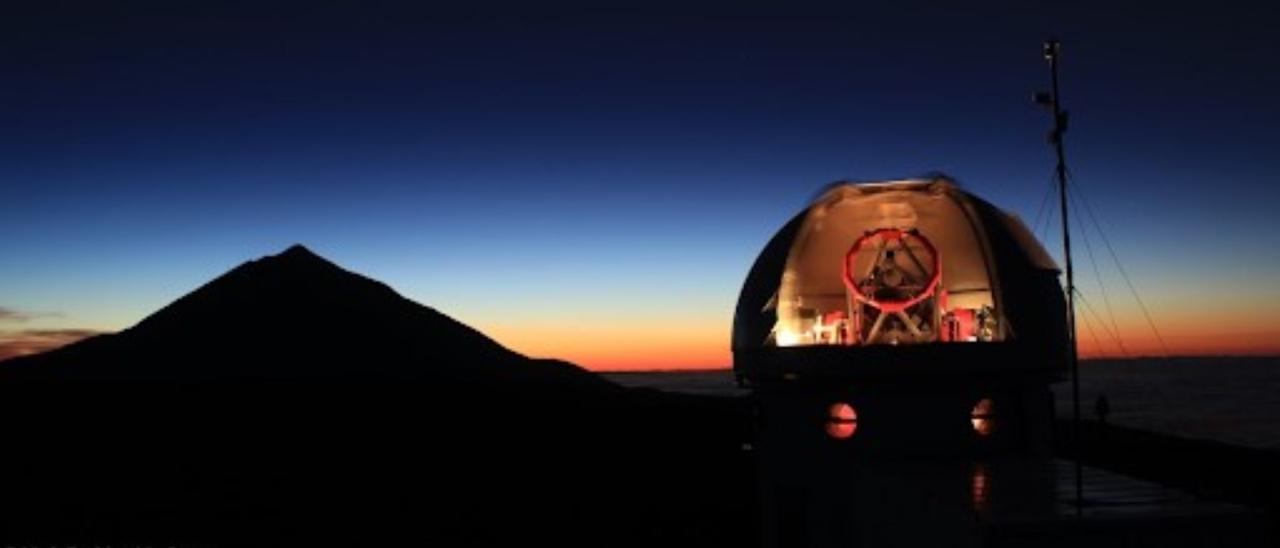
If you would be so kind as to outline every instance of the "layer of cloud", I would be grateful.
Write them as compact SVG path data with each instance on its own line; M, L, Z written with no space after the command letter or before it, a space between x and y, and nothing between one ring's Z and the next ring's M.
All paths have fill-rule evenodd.
M16 323L25 322L41 318L56 318L63 317L63 314L56 312L36 312L26 311L4 306L0 306L0 323Z
M24 322L31 319L33 315L29 313L6 307L0 306L0 322Z
M100 333L100 331L87 329L28 329L26 330L0 331L0 361L14 357L38 353L54 349Z

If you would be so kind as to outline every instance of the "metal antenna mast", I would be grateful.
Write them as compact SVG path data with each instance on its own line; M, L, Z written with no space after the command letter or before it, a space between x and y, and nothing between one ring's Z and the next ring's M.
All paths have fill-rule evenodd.
M1052 38L1043 43L1043 55L1050 65L1052 86L1051 93L1040 92L1035 95L1036 103L1049 107L1053 115L1053 128L1049 134L1049 142L1054 147L1057 159L1055 171L1059 189L1064 258L1066 271L1066 279L1068 346L1068 357L1071 370L1072 394L1072 418L1073 440L1076 452L1075 465L1075 491L1077 512L1081 511L1083 504L1082 464L1083 450L1080 417L1079 368L1076 335L1076 324L1074 303L1075 294L1068 214L1067 174L1063 139L1068 123L1068 113L1061 108L1058 71L1061 45L1058 40Z

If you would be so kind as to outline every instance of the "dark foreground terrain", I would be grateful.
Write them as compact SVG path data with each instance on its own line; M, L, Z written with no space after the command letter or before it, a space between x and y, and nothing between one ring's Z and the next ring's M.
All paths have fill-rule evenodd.
M1280 546L1280 451L1233 445L1211 440L1194 439L1104 423L1094 420L1083 420L1080 427L1081 444L1074 443L1072 426L1068 420L1060 420L1057 425L1057 451L1067 458L1080 459L1089 465L1172 487L1206 500L1223 501L1247 506L1266 514L1272 545Z
M118 334L95 337L45 354L0 363L0 416L3 423L3 461L0 465L0 545L59 545L372 545L385 542L503 545L530 544L661 545L749 544L756 533L751 466L741 447L748 423L737 401L626 389L564 362L526 358L436 311L403 298L379 282L353 274L296 245L280 254L244 263Z
M549 401L490 391L445 391L426 385L237 385L195 387L83 385L3 393L6 428L0 537L5 545L367 545L391 541L447 544L755 545L753 469L740 447L742 418L730 402L627 393L604 400Z

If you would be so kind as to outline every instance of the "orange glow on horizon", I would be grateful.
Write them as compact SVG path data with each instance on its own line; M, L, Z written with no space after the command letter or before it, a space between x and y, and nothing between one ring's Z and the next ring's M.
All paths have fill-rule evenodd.
M475 321L471 324L514 350L531 356L563 359L595 371L694 370L725 369L732 367L730 344L731 316L714 314L663 315L650 312L637 314L604 314L589 308L578 308L554 318L513 318L498 322ZM1221 306L1191 305L1179 300L1152 303L1150 309L1164 343L1159 342L1140 310L1117 307L1113 326L1105 309L1094 302L1092 311L1080 305L1077 316L1079 353L1084 359L1173 356L1257 356L1280 355L1280 330L1267 329L1280 323L1280 316L1265 306L1244 304L1225 297ZM1117 331L1124 351L1115 341Z
M1165 308L1153 306L1151 310L1160 338L1139 311L1117 309L1114 326L1105 311L1095 303L1092 308L1077 307L1077 337L1081 358L1112 358L1158 356L1253 356L1280 355L1280 330L1266 328L1280 324L1280 317L1268 306L1260 306L1266 299L1255 302L1244 301L1227 294L1212 304L1180 303L1180 306Z
M482 330L506 346L529 356L561 359L596 371L726 369L732 364L728 338L728 327L722 324L668 321L657 325L628 321L624 318L615 318L611 321L587 322L541 322L535 325L499 324L484 326Z
M685 322L652 322L614 318L591 323L562 321L542 322L532 325L500 324L480 326L483 331L510 348L530 356L562 359L595 371L702 370L725 369L732 367L728 326L718 322L702 322L692 319ZM1205 333L1206 317L1198 320L1162 316L1159 328L1170 356L1253 356L1280 355L1280 331L1250 331L1230 333ZM1082 320L1078 336L1080 355L1083 359L1162 356L1166 353L1143 320L1130 319L1120 323L1120 332L1125 351L1123 355L1109 334L1094 323L1092 336Z
M1280 354L1280 331L1257 330L1225 331L1218 329L1208 331L1207 326L1230 325L1215 322L1209 318L1201 318L1197 321L1167 317L1160 320L1158 338L1149 325L1142 323L1120 324L1119 344L1112 328L1104 329L1096 324L1078 326L1077 337L1080 356L1084 358L1113 358L1159 356L1263 356ZM1273 325L1270 323L1245 321L1238 325Z
M103 332L89 329L27 329L15 331L0 330L0 360L47 352Z

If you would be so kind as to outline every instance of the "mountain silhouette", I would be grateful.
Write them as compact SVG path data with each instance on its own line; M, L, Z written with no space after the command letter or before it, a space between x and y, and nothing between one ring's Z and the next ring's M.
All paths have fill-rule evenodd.
M9 452L0 468L0 545L361 546L411 542L427 545L689 545L749 544L751 531L752 463L741 449L746 410L738 401L623 388L566 362L527 358L431 308L410 301L380 282L346 271L299 245L278 254L242 264L119 333L94 337L50 352L0 362L0 408Z
M385 284L345 270L298 244L279 254L243 263L119 333L97 336L47 353L12 359L0 365L0 381L149 381L182 382L235 381L377 382L426 381L545 389L549 387L595 390L621 390L604 379L563 361L528 358L506 348L481 333L433 309L406 299Z

